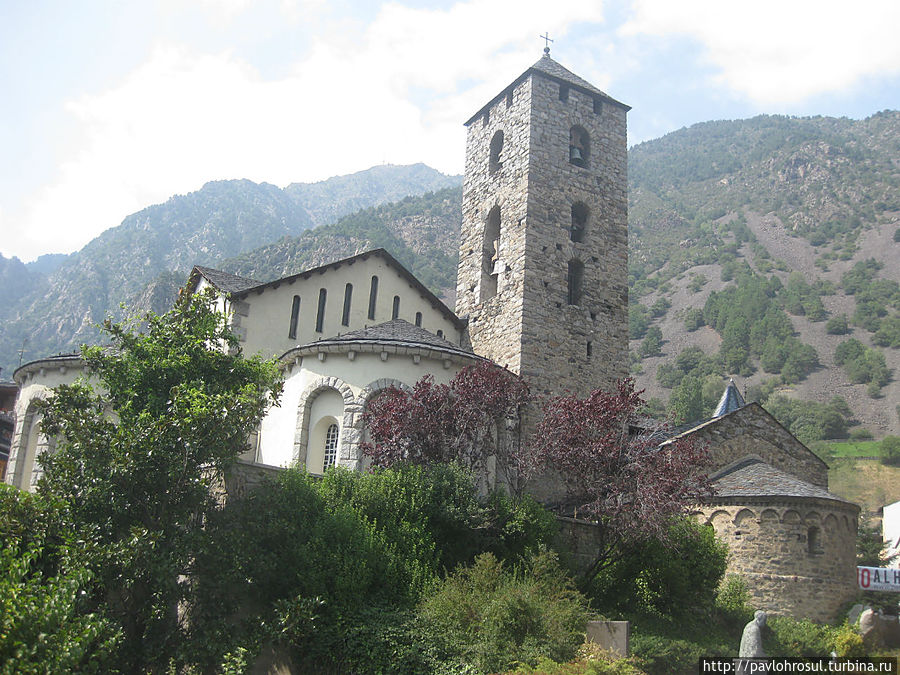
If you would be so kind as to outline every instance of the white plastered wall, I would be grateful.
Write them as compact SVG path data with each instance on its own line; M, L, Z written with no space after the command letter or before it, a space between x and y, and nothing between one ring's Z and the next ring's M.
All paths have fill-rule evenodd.
M53 444L40 430L40 415L36 410L35 402L47 398L54 387L64 384L71 384L84 373L80 359L72 357L71 361L61 361L36 362L19 371L16 378L20 385L15 407L16 426L10 451L10 457L6 475L6 482L22 489L32 491L40 474L40 468L36 461L38 454L47 449L51 449Z
M349 264L343 264L309 276L266 288L260 293L253 291L241 297L236 304L243 304L243 309L232 308L235 314L241 314L239 321L243 340L241 345L245 355L259 354L266 358L280 356L296 346L354 331L392 320L393 296L400 296L399 317L414 325L417 311L422 313L422 328L436 335L439 330L450 343L460 344L461 333L444 311L434 305L381 257L375 255ZM288 338L294 295L301 298L296 339ZM369 296L372 276L378 276L378 286L375 319L368 319ZM326 291L326 303L322 332L315 331L320 291L323 287ZM353 284L348 325L342 324L346 283Z
M257 461L263 464L285 467L298 461L305 462L314 473L316 463L322 460L306 456L316 429L316 401L326 389L333 394L327 399L333 402L340 398L343 403L342 417L335 415L340 427L338 464L352 468L360 468L362 459L358 447L362 437L362 416L366 402L376 392L392 384L411 387L425 375L431 375L438 384L447 384L463 366L476 362L475 358L451 357L427 350L403 349L393 346L375 349L375 351L358 352L348 345L345 351L319 354L305 350L285 371L285 384L280 406L270 409L261 425Z

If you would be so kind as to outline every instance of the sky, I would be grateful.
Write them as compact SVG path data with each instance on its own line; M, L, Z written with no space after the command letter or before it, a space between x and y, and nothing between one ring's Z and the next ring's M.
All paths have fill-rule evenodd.
M454 0L32 0L0 0L0 254L27 262L45 253L71 253L139 209L201 188L209 180L246 178L283 187L293 182L313 182L379 165L423 162L449 175L463 172L465 120L543 55L543 33L552 37L551 57L633 109L629 114L629 146L699 122L767 114L848 116L859 120L884 109L900 109L900 3L895 0Z

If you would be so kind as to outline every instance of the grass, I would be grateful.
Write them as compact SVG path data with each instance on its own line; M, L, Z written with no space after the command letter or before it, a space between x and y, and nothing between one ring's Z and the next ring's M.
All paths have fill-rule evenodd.
M827 457L845 458L860 457L878 457L880 454L880 441L834 441L832 442L822 442L816 445L816 453Z
M883 506L900 500L900 467L886 466L877 461L855 459L845 457L830 460L829 490L838 496L860 505L864 511L875 512Z

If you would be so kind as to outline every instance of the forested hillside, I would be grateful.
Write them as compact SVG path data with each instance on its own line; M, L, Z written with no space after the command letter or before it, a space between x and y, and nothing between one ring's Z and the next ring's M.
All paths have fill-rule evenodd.
M900 391L894 375L900 365L900 232L900 113L884 112L862 121L827 118L758 117L750 120L701 124L634 147L630 154L630 324L633 370L660 412L667 405L685 420L708 416L722 388L724 376L733 376L749 397L763 401L806 440L869 431L877 437L897 432Z

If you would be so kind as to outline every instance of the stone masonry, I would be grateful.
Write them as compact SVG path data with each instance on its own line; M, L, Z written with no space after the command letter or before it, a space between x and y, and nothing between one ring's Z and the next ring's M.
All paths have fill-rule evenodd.
M536 391L556 394L568 389L583 395L595 388L608 388L627 373L627 199L626 105L615 101L545 56L468 121L461 241L456 313L468 321L469 338L474 351L526 377Z

